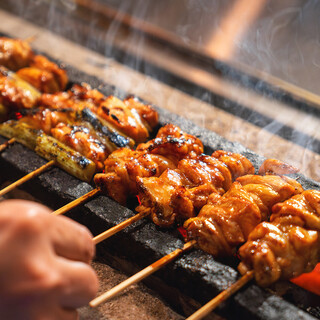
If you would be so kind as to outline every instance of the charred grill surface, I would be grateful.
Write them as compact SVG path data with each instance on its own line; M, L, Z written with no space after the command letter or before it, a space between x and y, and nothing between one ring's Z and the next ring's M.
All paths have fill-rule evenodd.
M183 301L192 305L193 299L201 303L205 303L220 291L231 285L239 276L236 267L238 263L238 259L222 260L217 260L199 250L194 250L161 270L148 280L151 285L155 285L156 289L165 288L167 297L179 292L179 297L172 298L170 302L176 306L179 311L183 312ZM251 283L216 311L230 319L301 319L313 319L312 314L320 319L320 313L317 309L317 297L289 283L284 283L281 291L288 301ZM97 246L97 258L110 264L124 269L130 267L130 271L142 268L178 247L182 247L183 243L176 229L163 230L158 228L151 222L147 220L142 220L103 243ZM55 209L91 190L92 186L73 177L57 168L52 168L27 184L23 187L43 202ZM133 215L132 210L122 206L105 196L100 196L69 213L70 217L88 226L95 235ZM182 130L198 137L203 143L205 147L205 153L210 154L214 151L220 149L243 154L253 163L256 169L260 166L264 159L239 144L228 141L214 133L197 127L189 121L161 109L155 108L159 113L160 124L173 123L179 126ZM26 173L42 165L45 161L31 151L18 144L16 144L0 154L1 181L14 180ZM112 94L122 99L126 98L128 94L106 84L102 84L99 79L92 77L67 66L67 71L70 79L75 81L79 79L88 83L93 87L99 87L102 92L107 95ZM320 185L312 180L300 175L296 175L299 181L305 189L320 189ZM132 203L129 207L133 209L137 203ZM7 141L0 136L0 143ZM309 314L301 310L308 310Z

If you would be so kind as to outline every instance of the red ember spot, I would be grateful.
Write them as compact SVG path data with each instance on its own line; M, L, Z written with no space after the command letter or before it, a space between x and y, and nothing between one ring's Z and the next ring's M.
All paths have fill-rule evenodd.
M141 201L138 195L135 197L137 197L139 205L141 205Z
M187 238L187 233L185 228L181 227L177 227L179 228L177 229L185 240L186 236Z
M22 119L22 114L20 112L16 112L15 115L15 116L18 121L21 117Z
M290 280L294 283L304 288L305 289L310 291L318 295L320 295L320 263L318 263L314 270L312 272L303 274L296 278Z

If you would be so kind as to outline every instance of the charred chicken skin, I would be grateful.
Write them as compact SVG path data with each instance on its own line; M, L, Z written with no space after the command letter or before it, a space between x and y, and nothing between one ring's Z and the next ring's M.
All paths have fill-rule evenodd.
M272 175L261 176L255 175L246 175L237 179L233 184L228 192L221 196L218 194L212 194L209 198L207 205L204 206L197 217L187 220L184 225L186 229L189 240L196 239L199 247L203 250L215 256L224 256L233 254L237 246L243 243L247 240L250 233L261 221L267 219L272 206L277 203L289 199L290 197L303 191L301 185L291 178Z
M203 153L203 146L200 140L184 133L176 126L169 124L160 129L155 139L146 144L142 144L138 146L136 151L123 148L115 151L105 160L105 173L96 175L94 179L95 183L99 187L115 200L124 205L129 195L137 194L137 187L136 183L137 177L145 177L160 176L167 168L172 169L176 168L178 161L185 157L190 157ZM173 132L180 137L173 140L168 136ZM155 145L156 144L157 148L146 148L146 146ZM191 141L195 142L192 145Z
M235 178L243 174L254 173L254 168L250 161L240 154L235 154L220 150L215 152L211 156L201 155L194 158L182 159L175 170L168 169L159 177L138 177L137 182L141 204L136 211L140 211L150 207L151 213L151 217L154 223L160 226L171 226L176 220L183 221L196 215L199 211L206 203L210 194L215 193L222 194L228 190Z
M26 67L29 65L34 55L34 54L29 45L27 41L17 39L13 39L4 37L0 37L0 65L4 66L9 69L13 71Z
M182 131L179 127L172 124L168 124L159 129L156 138L145 143L142 143L137 147L137 151L147 152L153 154L158 154L163 155L175 162L176 166L180 160L184 158L193 158L203 153L204 150L202 142L196 137L192 135L186 133Z
M123 101L113 96L105 96L97 90L93 89L87 84L75 85L67 92L50 95L43 95L40 102L44 106L52 108L72 108L77 109L85 107L90 109L99 116L107 121L118 130L135 140L138 143L145 141L149 137L149 133L158 123L158 114L151 106L145 105L132 98Z
M83 126L69 125L63 123L59 123L56 127L51 129L51 135L58 140L62 142L73 149L77 151L84 156L96 163L97 172L103 170L103 161L108 157L108 152L106 147L98 138L95 133L86 127Z
M243 274L250 270L254 270L255 278L258 284L262 286L268 286L281 279L287 280L312 270L320 260L320 192L315 190L307 190L300 194L296 195L282 203L275 204L272 209L273 213L270 218L270 222L263 222L256 226L250 234L246 243L240 248L239 253L242 261L237 269Z
M114 132L103 126L99 119L87 109L83 109L77 112L72 109L55 109L55 110L38 108L20 112L22 116L18 121L29 125L33 128L42 130L45 133L54 137L78 152L96 163L97 167L97 171L102 171L104 166L103 163L109 154L117 148L129 143L128 139Z

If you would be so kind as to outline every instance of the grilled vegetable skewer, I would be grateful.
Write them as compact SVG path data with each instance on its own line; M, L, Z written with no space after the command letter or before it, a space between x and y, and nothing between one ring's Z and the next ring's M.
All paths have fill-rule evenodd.
M43 131L32 128L27 124L13 121L9 121L0 125L0 134L8 138L15 137L16 141L33 150L39 155L49 161L54 160L56 165L72 175L84 181L90 182L96 170L94 162L86 158L79 153L73 150L52 137L46 135Z

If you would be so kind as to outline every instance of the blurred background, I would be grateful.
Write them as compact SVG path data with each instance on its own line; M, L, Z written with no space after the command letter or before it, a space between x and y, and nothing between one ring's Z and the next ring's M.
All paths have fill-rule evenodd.
M275 157L293 164L300 168L302 172L320 182L319 154L320 150L320 134L318 129L320 125L320 41L320 2L316 0L210 0L151 1L147 0L2 0L0 2L2 31L16 37L34 37L34 46L72 65L83 53L85 57L76 67L87 67L85 72L92 72L106 82L164 108L188 118L198 125L214 131L230 140L239 142L265 157ZM69 52L65 49L67 39L80 47ZM38 27L31 31L26 26L26 21ZM84 54L84 48L91 51Z

